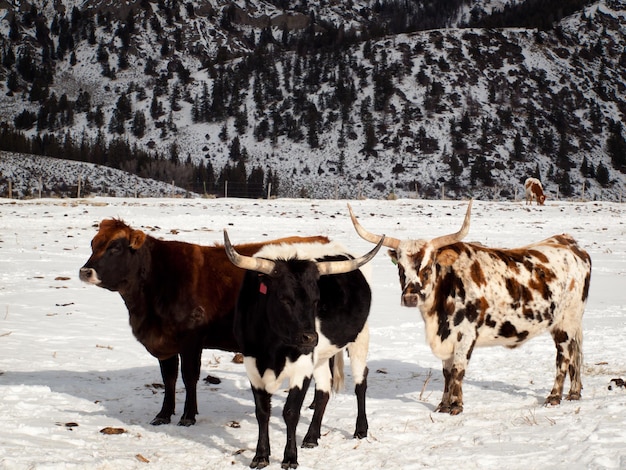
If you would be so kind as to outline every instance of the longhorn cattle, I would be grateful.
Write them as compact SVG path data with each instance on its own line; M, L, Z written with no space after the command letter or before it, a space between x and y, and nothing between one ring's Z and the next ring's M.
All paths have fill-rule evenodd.
M269 465L270 447L268 429L271 412L271 395L277 391L284 380L289 380L289 391L282 413L287 429L287 437L282 464L283 468L297 468L296 429L303 401L312 377L316 385L313 417L302 444L303 448L318 446L321 424L333 381L333 388L337 389L343 376L343 348L348 350L355 386L358 410L354 438L367 437L368 426L365 407L368 370L366 366L369 338L367 322L371 300L370 286L359 268L373 258L382 243L361 258L353 259L337 246L315 244L265 247L253 257L241 256L231 245L226 231L224 231L225 245L229 257L234 264L247 270L237 304L235 318L235 333L244 357L244 363L253 393L258 427L258 443L250 468L262 468ZM335 368L332 377L329 360L334 357Z
M239 351L233 332L234 308L244 272L230 263L222 246L202 246L183 242L158 240L116 219L105 219L100 223L98 232L92 240L92 255L78 273L82 281L119 293L128 308L130 326L135 337L159 362L164 385L164 398L162 408L150 424L157 425L169 423L175 410L175 389L180 359L182 376L186 391L184 410L178 425L194 425L197 412L196 388L199 377L202 348ZM250 256L267 244L309 241L323 243L330 241L325 237L292 238L239 246L238 250Z
M543 205L546 199L541 182L536 178L527 178L525 181L525 185L526 201L527 205L532 204L532 200L535 199L538 205Z
M557 235L536 243L516 249L498 249L461 241L469 231L471 200L460 232L428 240L400 240L387 237L384 242L398 267L402 291L401 302L403 306L418 307L424 320L427 340L434 354L443 361L444 389L443 398L437 409L454 415L463 412L462 381L474 347L500 345L514 348L542 332L549 331L556 345L556 379L545 404L556 405L560 403L565 379L568 372L571 384L567 400L578 400L581 394L582 340L582 317L589 290L591 271L591 258L568 234ZM349 207L353 224L361 237L377 244L382 238L362 228Z

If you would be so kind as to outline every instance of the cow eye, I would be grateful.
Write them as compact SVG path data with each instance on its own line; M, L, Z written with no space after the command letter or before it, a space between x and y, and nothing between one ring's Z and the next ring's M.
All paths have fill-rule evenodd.
M121 253L122 251L122 246L118 243L111 243L113 244L109 245L108 250L111 254L116 255Z

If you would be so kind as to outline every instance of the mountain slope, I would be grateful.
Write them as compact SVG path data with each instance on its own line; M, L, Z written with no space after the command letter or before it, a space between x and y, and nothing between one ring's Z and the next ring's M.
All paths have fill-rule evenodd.
M626 185L626 147L623 129L625 107L626 15L618 1L602 1L560 21L554 30L520 29L442 29L377 37L392 21L367 2L310 4L310 11L284 10L270 2L244 2L222 6L212 2L152 3L143 0L112 16L104 3L66 4L67 31L74 43L60 54L64 27L55 28L49 12L38 12L41 23L51 25L48 38L35 23L20 22L20 40L3 39L3 50L14 49L16 64L3 70L7 79L30 43L33 58L43 42L56 54L53 80L44 99L29 101L36 84L19 75L17 89L0 97L0 115L10 123L26 108L34 121L21 129L28 136L49 132L64 136L69 132L73 141L121 138L166 158L174 153L177 161L211 167L208 179L246 179L254 169L266 176L271 172L279 176L281 196L345 197L403 195L498 198L514 198L527 175L541 177L549 197L622 198ZM146 166L145 161L92 161L135 170ZM199 193L206 181L196 178L180 184ZM469 4L455 11L451 24L467 16ZM71 120L59 105L64 94L73 110ZM11 20L6 16L2 21L4 39L11 36ZM50 119L50 97L56 98L54 119ZM145 123L141 133L134 132L142 117Z

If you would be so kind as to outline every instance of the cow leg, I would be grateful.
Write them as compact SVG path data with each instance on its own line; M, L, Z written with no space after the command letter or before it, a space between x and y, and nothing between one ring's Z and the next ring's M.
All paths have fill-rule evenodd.
M281 466L282 469L297 468L298 464L297 460L296 429L300 416L302 405L312 377L304 377L302 388L296 386L290 389L286 402L283 409L283 416L287 429L287 439L284 452L284 457Z
M329 364L328 366L332 375L332 371L334 366L334 360L335 360L334 356L329 359ZM313 400L309 406L307 407L310 409L314 410L316 406L316 398L317 394L315 394ZM317 379L316 381L316 391L317 389Z
M190 348L181 353L181 366L182 378L185 386L186 394L184 410L178 424L180 426L190 426L196 423L195 417L198 413L197 402L197 385L200 375L202 349L199 345L197 348Z
M164 385L164 398L161 410L151 422L150 424L155 425L169 424L174 413L175 409L175 390L178 373L179 361L178 355L176 355L164 360L159 360L162 378Z
M476 336L467 334L461 336L455 347L453 355L449 358L443 361L444 387L444 392L442 400L436 410L440 412L447 413L454 415L460 414L463 410L463 399L462 382L475 345Z
M269 465L270 448L269 435L269 422L271 411L271 395L264 390L253 387L252 388L255 404L255 411L258 427L258 438L255 456L250 464L250 468L256 468L260 469Z
M367 437L368 431L368 423L366 415L366 399L367 381L368 369L366 366L363 372L363 380L355 385L355 392L357 399L357 407L358 411L355 431L352 437L360 439Z
M328 401L329 401L332 376L329 362L325 361L314 370L315 388L314 401L313 399L314 413L308 430L303 440L302 448L312 448L318 446L318 440L321 435L321 423Z
M567 398L569 400L579 400L581 396L582 385L581 372L583 365L582 340L582 330L580 327L574 335L568 349L570 351L571 359L569 367L570 382L570 389Z
M367 323L366 323L354 342L348 346L348 350L353 378L355 385L355 392L357 400L357 417L355 431L352 437L360 439L367 437L368 431L368 424L366 412L366 398L368 370L367 365L367 356L369 348L369 328Z
M444 379L444 389L441 401L439 405L437 406L436 411L443 413L450 413L450 381L452 365L452 359L447 360L442 362L442 368Z
M582 333L579 328L576 332L569 332L556 328L551 331L557 349L556 360L556 375L554 384L549 396L545 399L545 405L559 405L561 401L565 379L568 373L570 374L571 386L567 399L574 400L579 399L582 386L580 376L580 370L582 366Z
M465 369L456 364L453 357L443 362L444 388L444 393L441 402L435 410L443 413L447 413L454 415L460 414L463 410L463 403L462 382L465 373Z

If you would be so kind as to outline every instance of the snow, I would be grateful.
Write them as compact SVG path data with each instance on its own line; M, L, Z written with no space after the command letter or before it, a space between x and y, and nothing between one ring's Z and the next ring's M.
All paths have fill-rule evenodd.
M0 200L0 417L0 469L247 468L254 454L257 432L252 396L243 366L232 362L232 354L210 349L203 353L202 374L220 378L221 384L199 384L199 413L197 425L187 428L170 425L155 427L148 424L161 407L162 394L158 364L132 336L125 307L119 295L78 281L78 271L90 255L90 242L101 219L116 216L154 236L205 244L222 241L222 228L227 227L233 244L297 234L327 234L360 255L372 247L357 236L349 219L345 200L133 199L95 198L91 199ZM623 340L626 334L626 206L615 203L581 203L548 201L544 207L526 206L521 202L474 202L469 239L493 246L519 246L562 232L571 233L592 256L593 266L590 296L584 319L583 399L553 407L542 406L554 379L555 346L547 333L516 349L493 348L475 349L464 383L465 411L457 417L434 412L442 393L441 365L424 342L423 323L417 310L400 306L397 272L383 249L372 262L372 296L368 400L369 438L360 441L352 439L357 409L348 366L346 391L331 398L324 419L319 448L299 450L299 468L443 468L449 466L468 468L626 468L626 389L609 385L612 379L626 376ZM459 229L467 202L401 199L393 201L355 200L349 202L366 229L400 238L429 238ZM271 468L279 468L285 441L285 427L281 414L285 391L281 389L275 396L270 428L272 449ZM301 441L313 412L305 408L297 431ZM176 409L182 410L185 390L179 378ZM123 434L101 434L106 427L123 429Z

